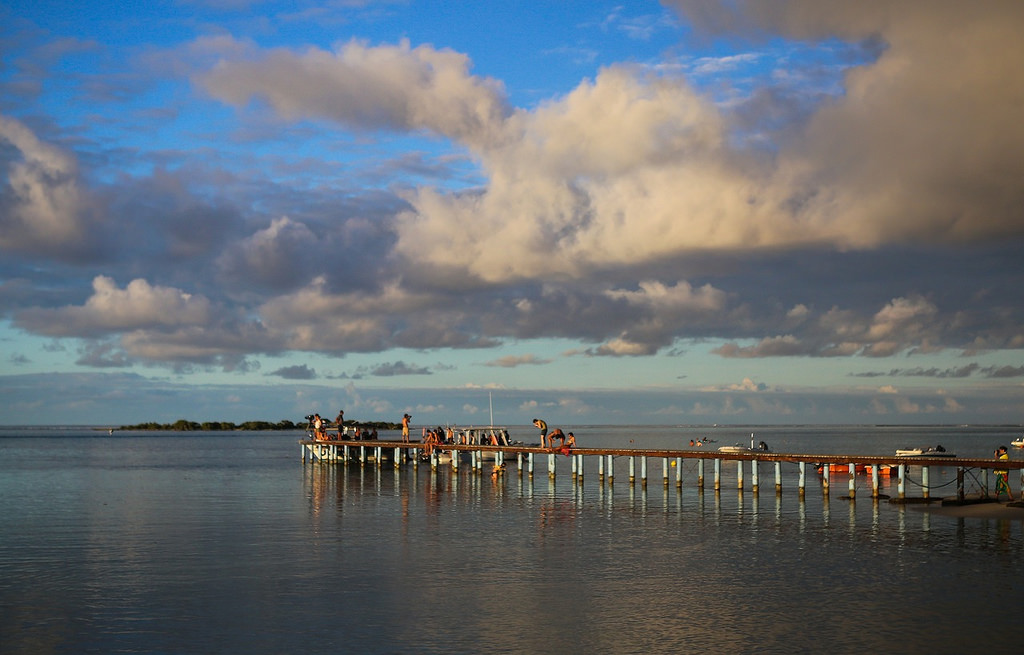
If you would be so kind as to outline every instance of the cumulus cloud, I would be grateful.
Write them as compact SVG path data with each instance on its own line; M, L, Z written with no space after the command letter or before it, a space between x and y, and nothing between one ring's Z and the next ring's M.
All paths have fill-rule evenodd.
M79 363L94 366L122 366L133 360L170 364L183 371L192 364L215 365L227 371L247 372L259 366L246 358L253 351L280 352L281 338L267 332L258 322L240 320L232 311L216 305L205 297L188 293L172 287L155 286L143 279L135 279L121 290L111 278L101 275L93 279L93 293L83 304L52 308L28 308L15 313L14 324L34 333L57 337L117 337L116 343L101 341L86 348Z
M790 334L763 338L750 346L742 346L734 342L728 342L713 350L716 354L729 358L745 358L795 356L829 357L859 355L871 357L882 357L904 352L920 352L923 344L928 350L937 351L943 348L931 346L931 342L944 343L950 339L955 327L953 318L942 319L938 308L925 298L894 298L869 317L863 313L834 307L823 313L814 313L805 308L799 312L801 329L800 335Z
M213 309L208 299L167 287L153 286L143 279L132 280L124 289L118 288L114 280L102 275L93 279L93 293L84 305L50 309L37 308L20 312L16 318L18 325L49 336L67 336L100 335L117 332L143 329L206 325L210 320Z
M272 290L290 290L308 282L314 276L316 259L327 254L318 247L318 239L306 225L293 221L285 216L273 220L270 226L228 246L218 260L219 268L226 279L243 288L250 288L254 285Z
M865 247L893 241L915 240L960 242L1020 235L1024 222L1020 207L1024 162L1018 154L1024 144L1024 131L1018 119L1022 84L1014 63L1024 58L1024 44L1014 36L1024 24L1024 7L1015 2L994 2L976 8L951 0L921 4L909 3L788 0L766 4L747 0L731 3L706 3L695 0L665 0L704 33L759 37L769 33L802 40L822 40L834 37L850 41L877 41L882 43L877 60L850 71L845 80L846 92L841 99L821 109L794 139L782 142L778 180L789 181L792 201L801 200L796 215L810 229L842 246Z
M816 111L800 128L772 134L775 157L768 159L728 138L730 115L702 98L683 80L620 66L609 67L562 98L505 120L507 139L478 153L490 177L487 188L475 195L442 195L425 188L409 199L415 209L401 218L399 247L407 252L424 244L456 243L468 272L490 281L560 274L579 278L599 268L711 250L757 250L818 245L839 249L870 248L889 243L989 241L1024 233L1021 145L1024 131L1016 117L1021 84L1011 62L1024 57L1024 47L1012 35L1022 25L1021 10L1002 3L982 11L954 2L939 3L939 10L908 3L894 5L793 2L750 8L757 3L740 3L751 15L745 23L732 15L696 17L697 26L773 30L800 38L882 39L878 58L849 72L846 95ZM699 13L706 3L677 2L685 17ZM992 43L1004 44L1017 56L991 56ZM514 257L498 257L512 245ZM872 354L883 354L885 345L879 342Z
M22 122L0 115L0 143L6 142L15 148L21 158L7 164L6 183L0 190L0 250L48 255L60 258L82 258L96 247L88 228L96 223L97 203L80 181L77 162L71 154L51 144L43 142Z
M768 387L763 383L757 383L749 378L744 378L741 383L729 385L725 389L736 391L745 391L752 392L765 391Z
M80 357L76 360L76 364L96 368L123 368L130 367L134 362L117 344L109 341L99 342L85 342L80 350Z
M424 46L412 47L407 40L397 45L372 47L352 40L331 52L312 47L301 53L281 49L264 52L249 50L245 58L225 58L199 80L211 95L236 105L244 105L256 98L263 100L282 116L289 119L319 118L333 120L351 127L402 130L427 130L471 143L483 143L495 138L490 132L507 112L500 83L468 75L469 59L461 53Z

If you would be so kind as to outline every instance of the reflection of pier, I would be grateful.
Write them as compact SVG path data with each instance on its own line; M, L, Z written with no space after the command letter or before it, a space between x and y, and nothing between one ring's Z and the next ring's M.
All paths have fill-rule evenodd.
M903 457L845 455L785 454L766 452L727 453L710 451L596 448L577 448L553 451L540 447L445 444L434 446L428 457L424 444L393 441L300 441L303 461L382 466L429 466L433 471L446 465L455 474L464 466L474 473L483 474L486 463L492 473L496 467L514 466L519 475L533 477L538 461L546 461L545 471L552 480L562 468L581 484L585 473L594 469L601 483L614 484L616 460L626 460L629 484L648 485L649 462L661 463L652 467L655 477L660 473L663 486L683 487L684 463L695 464L697 488L705 489L705 473L710 463L713 489L718 492L723 486L723 468L734 462L736 489L745 490L745 468L749 461L750 489L755 495L760 491L762 467L773 469L775 492L781 494L783 485L783 465L795 465L797 491L801 496L806 492L808 472L819 479L823 493L828 496L834 477L847 477L848 498L855 499L857 475L870 480L871 498L887 497L879 491L885 469L897 471L897 501L938 500L930 497L932 469L939 469L941 473L956 469L956 500L965 501L964 483L967 476L973 477L982 491L981 496L987 498L991 471L1013 469L1021 471L1021 483L1024 488L1024 462L988 459ZM916 472L922 496L908 499L906 491L910 468ZM792 470L786 477L792 482Z

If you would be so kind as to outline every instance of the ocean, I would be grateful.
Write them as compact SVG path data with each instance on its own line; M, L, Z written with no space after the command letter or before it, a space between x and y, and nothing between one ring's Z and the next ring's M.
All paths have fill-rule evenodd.
M564 456L552 480L541 457L533 479L518 476L514 464L500 478L458 471L301 462L300 432L107 432L85 427L0 429L0 653L795 653L898 651L916 653L1014 652L1024 641L1024 518L953 517L920 505L899 505L869 498L870 482L858 475L856 500L845 499L848 476L835 481L827 497L810 469L806 497L797 495L795 465L785 465L782 494L775 494L773 468L762 464L760 494L735 489L735 465L723 465L722 492L697 488L695 462L685 459L682 488L662 485L661 459L650 461L648 485L628 484L625 458L617 459L614 485L603 484L589 460L582 483L573 480ZM940 444L964 457L990 457L994 448L1020 436L1021 427L738 426L579 426L570 426L582 447L689 448L689 439L714 439L706 448L764 439L775 452L888 455L897 447ZM952 495L952 469L931 472L932 496ZM511 426L512 439L535 440L533 427ZM1019 495L1020 478L1011 472L1011 487ZM918 494L912 472L907 495ZM972 473L967 491L981 483ZM896 493L884 479L882 493Z

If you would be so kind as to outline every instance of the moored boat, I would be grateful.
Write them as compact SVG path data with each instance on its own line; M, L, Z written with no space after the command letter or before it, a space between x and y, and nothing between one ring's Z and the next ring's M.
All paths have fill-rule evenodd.
M754 435L752 432L751 434L750 446L748 447L737 443L731 446L723 446L718 448L718 452L734 454L764 453L771 452L764 441L759 442L756 449L754 443Z
M1024 448L1024 436L1010 442L1011 447Z
M918 447L912 448L896 449L895 455L899 457L938 458L936 457L956 457L955 453L948 451L941 445L933 447Z

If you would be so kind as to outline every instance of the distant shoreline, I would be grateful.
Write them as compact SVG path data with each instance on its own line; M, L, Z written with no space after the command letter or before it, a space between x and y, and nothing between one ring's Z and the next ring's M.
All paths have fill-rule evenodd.
M228 421L220 421L198 422L180 419L172 423L164 423L148 422L111 428L94 428L101 430L105 429L121 431L270 431L303 430L307 428L308 422L295 423L288 419L277 422L254 420L248 421L238 424ZM342 423L346 427L373 428L380 430L396 430L401 428L400 424L388 422L347 420ZM328 423L331 427L336 428L336 424Z

